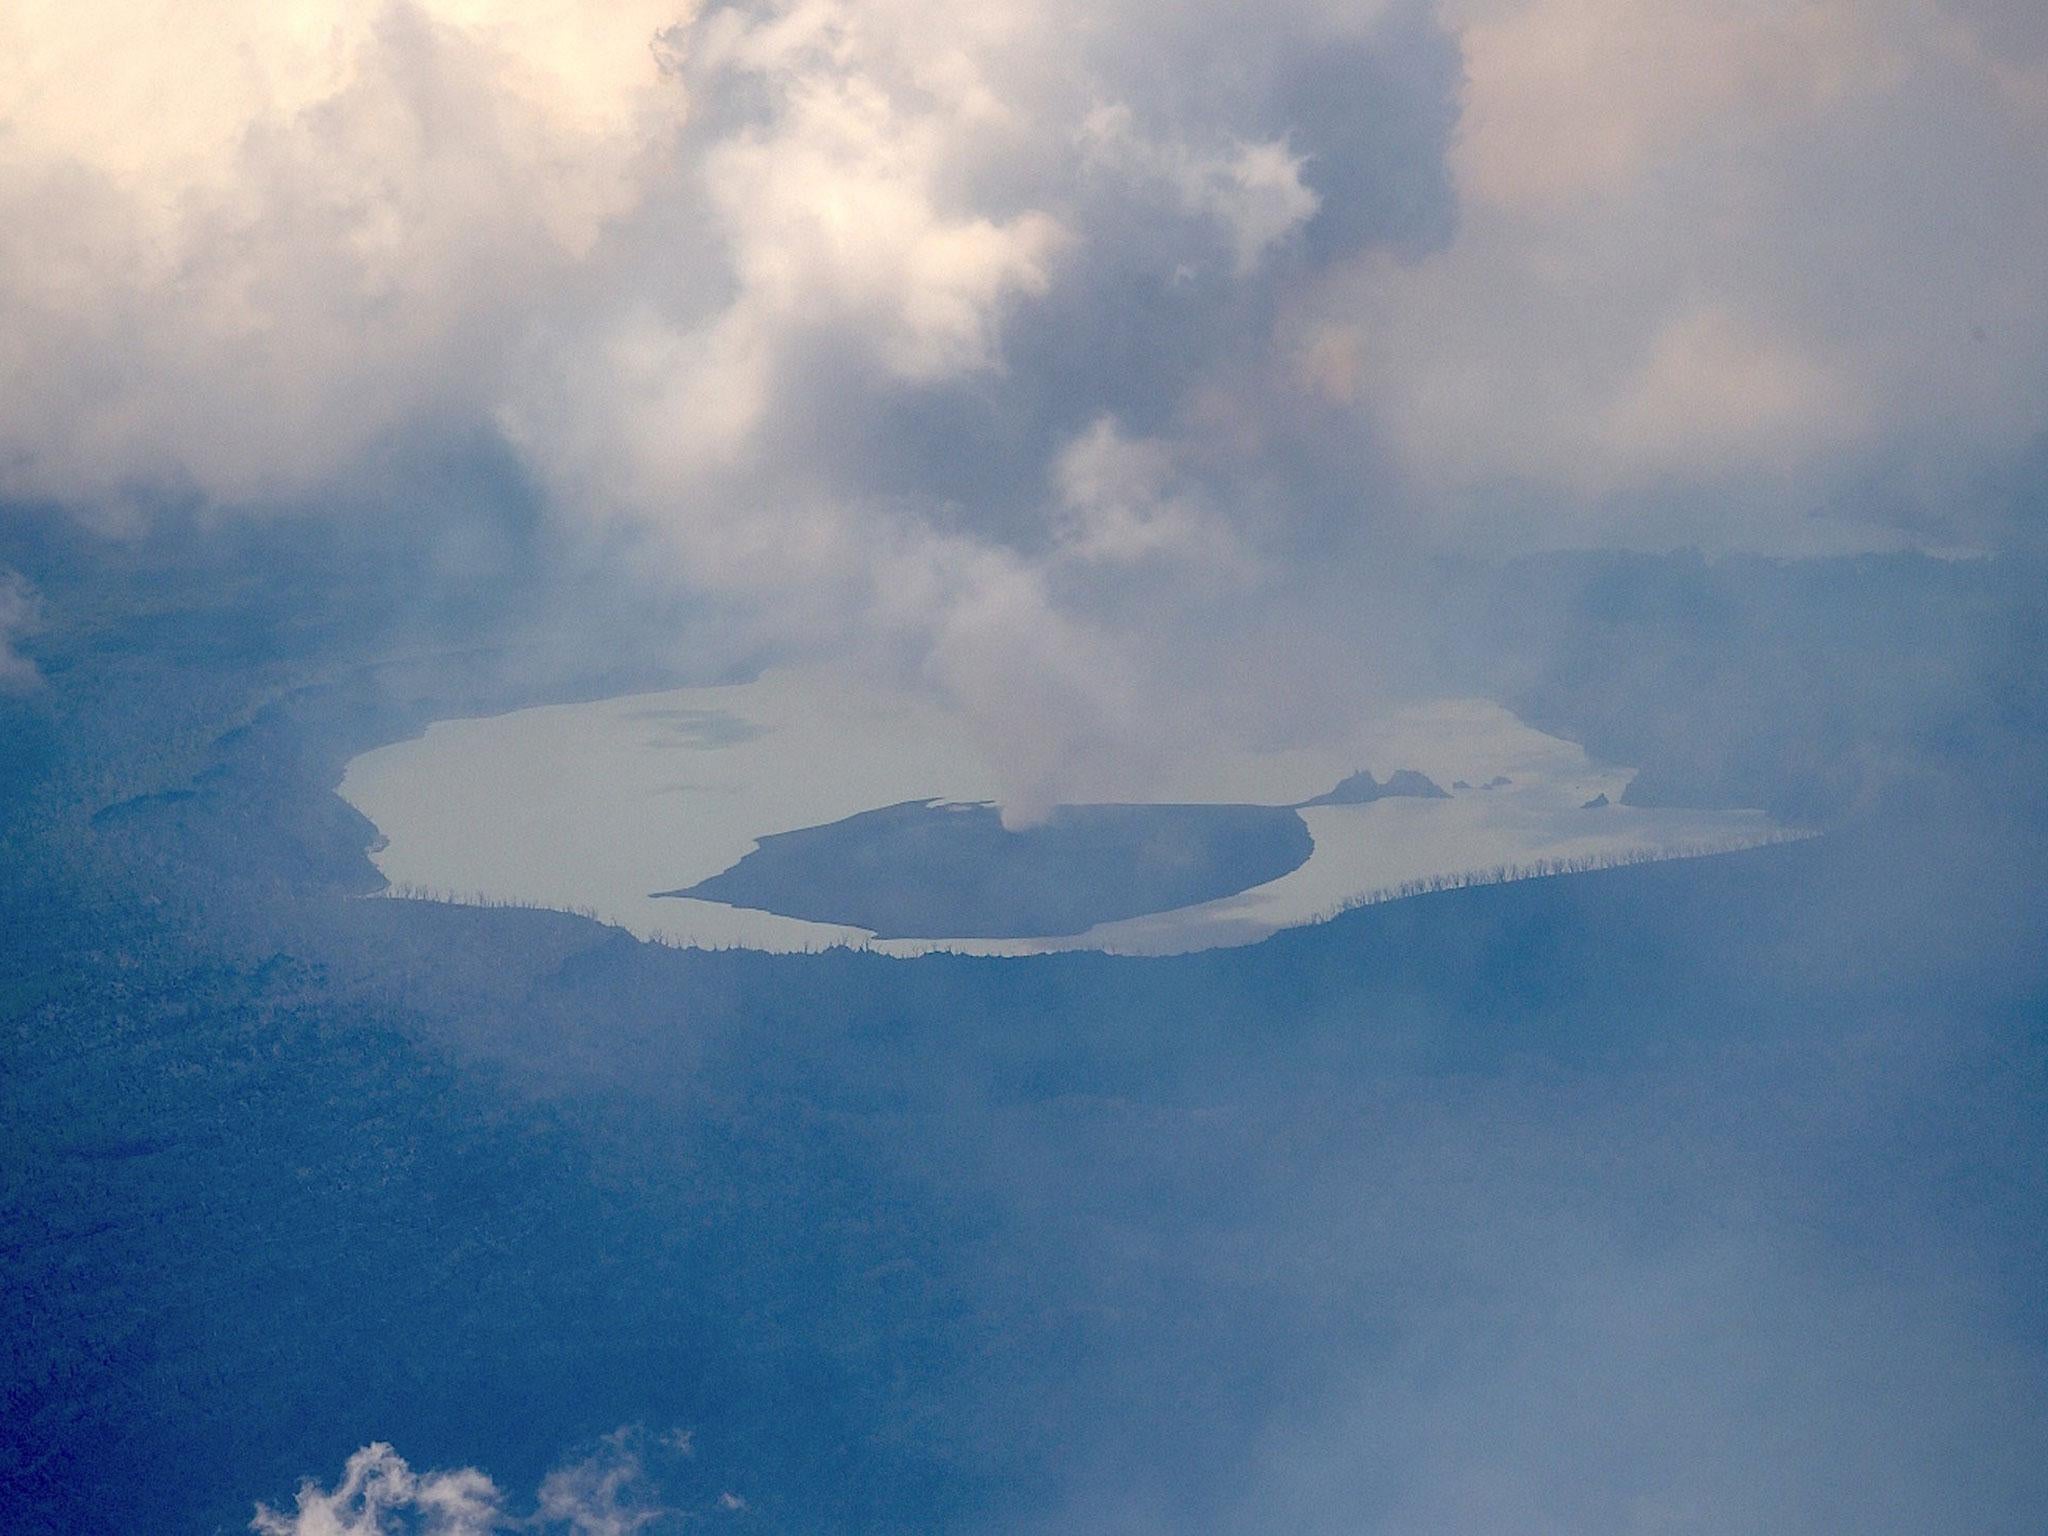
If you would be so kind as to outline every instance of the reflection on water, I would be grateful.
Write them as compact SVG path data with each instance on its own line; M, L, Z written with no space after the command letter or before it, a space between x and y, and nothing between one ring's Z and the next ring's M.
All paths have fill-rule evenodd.
M1196 805L1299 805L1314 846L1307 860L1274 879L1208 902L1097 925L1070 937L874 939L868 929L656 893L696 887L733 868L765 837L821 826L905 801L999 801L1000 779L964 723L930 699L878 690L828 668L774 671L751 683L524 710L489 718L438 722L418 738L371 751L350 764L340 790L388 839L372 857L397 892L585 910L644 937L689 944L799 950L853 942L904 955L940 948L1010 954L1079 947L1154 954L1252 941L1280 928L1324 919L1347 906L1432 882L1749 846L1778 834L1762 812L1647 809L1618 804L1631 770L1592 762L1577 745L1529 728L1500 706L1473 700L1436 701L1358 725L1335 746L1266 751L1223 743L1178 768L1168 783L1133 787L1123 799ZM1358 771L1415 771L1453 790L1445 799L1398 795L1364 803L1307 805Z

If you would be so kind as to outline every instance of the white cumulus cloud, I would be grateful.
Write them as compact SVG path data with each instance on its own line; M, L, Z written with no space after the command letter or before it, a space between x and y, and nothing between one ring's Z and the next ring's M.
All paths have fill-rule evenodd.
M258 1502L250 1528L258 1536L480 1536L516 1530L555 1536L626 1536L658 1526L676 1526L744 1506L732 1493L688 1507L673 1506L661 1500L642 1453L649 1439L641 1428L628 1425L603 1437L589 1454L551 1470L540 1484L530 1512L520 1514L487 1474L473 1468L418 1472L389 1444L376 1441L353 1454L331 1489L310 1478L301 1484L289 1512ZM689 1435L677 1431L655 1443L681 1459L691 1456Z

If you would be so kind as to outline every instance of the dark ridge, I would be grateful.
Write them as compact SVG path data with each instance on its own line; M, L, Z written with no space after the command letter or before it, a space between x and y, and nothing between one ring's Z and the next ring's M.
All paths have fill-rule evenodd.
M1423 774L1409 769L1396 770L1384 783L1377 782L1369 770L1361 770L1345 778L1331 791L1302 803L1305 807L1367 804L1381 799L1403 797L1438 799L1449 797L1444 790Z

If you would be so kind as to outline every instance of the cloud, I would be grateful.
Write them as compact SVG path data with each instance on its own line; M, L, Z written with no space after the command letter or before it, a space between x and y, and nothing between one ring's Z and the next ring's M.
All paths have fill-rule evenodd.
M626 1426L603 1437L588 1455L554 1469L541 1481L531 1514L517 1515L490 1477L475 1469L417 1472L388 1443L374 1442L351 1455L340 1479L329 1490L310 1479L302 1483L290 1513L259 1503L250 1528L259 1536L479 1536L513 1530L554 1533L558 1536L623 1536L665 1525L673 1526L744 1508L744 1500L727 1491L701 1508L671 1508L660 1502L643 1453L649 1437L637 1427ZM676 1431L656 1441L659 1448L685 1460L692 1455L688 1432Z
M667 1512L651 1501L638 1443L642 1437L633 1429L621 1429L606 1437L599 1451L586 1459L550 1472L540 1486L535 1520L542 1525L565 1525L571 1536L630 1536L662 1519Z
M1463 35L1470 95L1453 161L1462 185L1476 201L1532 210L1575 203L1632 187L1657 166L1697 153L1705 141L1725 135L1762 143L1824 116L1849 100L1891 88L1909 66L1881 18L1882 7L1834 0L1780 0L1756 6L1682 4L1674 0L1538 0L1510 5L1467 0L1456 8L1467 20Z
M1782 549L1905 539L1996 548L2039 541L2022 497L1996 496L2048 423L2048 210L2033 193L2048 145L2048 56L2037 11L2011 0L1758 0L1740 6L1610 0L1287 1L1277 8L907 0L634 1L593 11L540 1L408 0L376 7L238 4L202 30L175 7L13 7L0 27L0 299L0 496L57 501L112 527L162 499L220 509L409 502L418 444L499 441L571 542L635 555L642 580L715 598L746 619L736 644L845 650L949 688L1013 744L1019 803L1079 792L1085 751L1157 756L1181 723L1281 690L1249 681L1223 643L1282 600L1340 627L1384 585L1389 551L1633 544Z
M1334 45L1377 58L1381 8L1292 4L1254 33L1223 7L1171 16L1012 0L966 9L919 0L627 5L585 25L560 6L422 0L368 11L317 4L245 8L202 32L162 5L115 18L33 7L0 24L10 97L28 104L0 149L0 298L17 341L0 371L0 495L61 501L115 528L163 498L224 509L408 498L391 445L494 434L507 443L559 527L638 550L643 578L735 601L765 643L855 650L954 690L1017 750L1019 805L1079 790L1088 753L1146 753L1145 627L1179 623L1170 583L1127 606L1079 571L1167 556L1201 570L1201 603L1272 531L1229 514L1237 478L1264 473L1259 410L1231 435L1206 432L1255 390L1274 298L1312 256L1332 186L1364 206L1372 177L1338 176L1332 111L1296 129L1302 58ZM1349 227L1353 247L1406 227L1392 214ZM86 60L117 60L104 90Z
M1180 484L1173 445L1153 439L1133 439L1124 435L1113 418L1104 416L1068 445L1056 462L1054 471L1061 513L1055 524L1057 547L1067 558L1090 563L1119 564L1166 556L1222 561L1229 559L1233 540L1226 523L1208 514Z
M531 367L503 417L559 506L646 534L664 566L693 584L750 594L771 636L880 654L953 694L1004 746L1011 814L1024 817L1144 758L1164 759L1171 730L1151 701L1145 634L1184 623L1171 584L1157 582L1141 603L1083 572L1171 558L1198 572L1196 601L1255 576L1263 533L1223 515L1218 486L1260 468L1256 412L1243 433L1187 442L1190 411L1229 415L1235 397L1203 378L1235 375L1258 350L1273 295L1295 267L1322 200L1306 181L1312 148L1268 128L1304 15L1283 25L1260 87L1190 115L1131 71L1132 17L1074 29L1059 7L979 7L971 18L915 0L857 7L813 3L709 12L662 35L661 54L692 104L680 177L657 196L658 229L709 232L713 278L677 262L669 241L622 229L611 256L624 276L566 331L562 349Z
M2027 192L2048 153L2048 123L2029 104L2040 57L1971 6L1792 0L1740 6L1571 0L1464 0L1447 11L1461 26L1468 85L1451 165L1460 191L1460 230L1447 250L1420 263L1369 258L1333 275L1299 314L1304 377L1385 431L1420 491L1452 524L1477 505L1476 532L1525 544L1602 541L1801 550L1812 543L1816 510L1834 521L1997 545L2038 538L2038 530L1981 520L1972 478L2022 458L2048 418L2048 208Z
M1997 1523L2000 1505L2022 1507L2028 1483L2002 1483L2041 1424L2039 1386L2013 1367L2021 1347L1991 1330L1937 1285L1892 1279L1883 1284L1791 1259L1750 1235L1702 1240L1650 1258L1604 1252L1536 1260L1506 1324L1483 1309L1431 1319L1430 1344L1405 1347L1380 1371L1358 1371L1352 1398L1322 1423L1269 1437L1243 1510L1219 1528L1447 1535L1462 1532L1702 1533L1727 1530L1912 1532L1946 1524Z
M0 366L0 401L8 417L0 490L105 509L138 487L183 489L225 503L315 491L351 476L369 445L414 421L475 414L478 384L504 367L504 340L588 254L605 221L633 202L635 157L646 143L637 105L661 85L643 41L666 7L579 29L551 6L497 7L488 23L461 20L462 6L244 6L199 28L177 7L12 7L0 27L0 98L15 102L0 163L0 298L14 342Z
M418 1474L387 1444L377 1441L351 1455L342 1476L330 1492L309 1479L300 1485L292 1514L285 1514L259 1503L250 1528L260 1536L387 1536L394 1531L417 1532L421 1536L484 1536L509 1524L498 1490L488 1477L472 1469Z
M1202 155L1182 142L1156 142L1139 134L1130 106L1120 103L1097 108L1082 121L1081 132L1085 165L1125 186L1155 187L1188 214L1214 221L1225 234L1238 276L1254 270L1268 251L1302 229L1319 209L1320 197L1303 181L1304 160L1283 140L1248 143L1239 141Z

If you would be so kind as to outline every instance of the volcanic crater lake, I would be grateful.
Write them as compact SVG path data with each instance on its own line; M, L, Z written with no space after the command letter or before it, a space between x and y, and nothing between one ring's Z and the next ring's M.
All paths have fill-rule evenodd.
M1427 883L1745 847L1783 834L1761 811L1651 809L1620 804L1632 770L1591 760L1578 745L1533 729L1496 704L1466 698L1419 703L1361 723L1330 744L1286 749L1222 743L1114 803L1057 807L1035 824L1011 827L1000 816L1001 778L966 722L930 697L880 688L833 667L771 670L756 680L436 722L418 737L367 752L348 766L340 792L379 828L373 857L394 895L528 904L591 912L640 936L675 943L791 951L851 943L907 956L935 949L1017 954L1074 948L1160 954L1248 941Z

